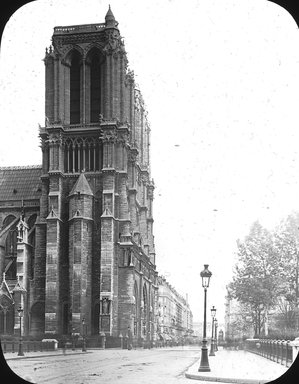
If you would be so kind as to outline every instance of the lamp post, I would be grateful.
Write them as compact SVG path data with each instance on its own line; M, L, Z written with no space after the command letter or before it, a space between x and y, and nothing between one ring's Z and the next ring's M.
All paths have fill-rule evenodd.
M204 315L203 334L203 338L201 352L201 357L200 366L197 371L205 372L210 371L209 363L208 358L207 348L206 329L206 305L207 289L209 285L210 278L212 274L208 269L208 265L204 265L204 269L200 274L200 275L202 279L202 286L204 289Z
M85 331L85 318L83 318L82 321L82 331L83 341L82 348L82 352L86 352L86 346Z
M18 356L24 356L23 350L23 346L22 331L22 320L24 309L20 306L17 310L19 315L20 329L20 334L19 345Z
M214 322L216 313L216 309L214 306L211 308L212 324L212 329L211 346L209 356L215 356L214 339Z
M215 319L215 351L218 351L218 346L217 335L218 325L218 321L219 320Z

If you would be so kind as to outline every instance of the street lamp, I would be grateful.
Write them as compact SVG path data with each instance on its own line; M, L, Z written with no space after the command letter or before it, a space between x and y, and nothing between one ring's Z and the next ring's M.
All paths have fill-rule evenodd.
M211 346L209 356L215 356L214 341L214 322L216 314L216 309L214 306L211 308L212 324L212 331Z
M17 310L19 315L20 331L19 348L18 352L18 356L24 356L23 350L23 346L22 331L22 320L24 309L20 306Z
M206 329L206 305L207 289L209 286L210 278L212 274L208 269L208 265L204 264L204 269L200 274L200 275L202 279L202 286L204 289L204 315L203 334L203 338L201 352L201 357L200 366L197 371L210 371L209 363L208 358L207 348Z
M218 321L219 320L215 319L215 351L218 351L218 347L217 336L218 325Z
M85 318L83 318L82 321L82 331L83 341L82 348L82 352L86 352L86 346L85 331Z

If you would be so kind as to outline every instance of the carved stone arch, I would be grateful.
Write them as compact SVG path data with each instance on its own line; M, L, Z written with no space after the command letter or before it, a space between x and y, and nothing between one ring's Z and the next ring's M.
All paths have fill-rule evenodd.
M67 139L66 137L64 144L65 142L65 147L66 145L69 149L73 144L74 143L73 138L69 137Z
M94 146L96 143L96 141L94 137L88 137L86 140L86 144L89 145Z
M103 45L102 45L99 43L92 43L86 47L84 51L86 63L89 64L91 63L91 60L94 55L98 56L100 60L100 64L102 64L105 60L105 56L103 52Z
M7 226L13 221L17 218L17 217L11 214L8 215L4 218L3 223L1 229L3 229Z
M80 137L75 137L73 141L73 144L76 145L82 145L83 143L83 139Z
M72 59L73 59L76 54L78 58L80 58L79 62L82 64L84 57L84 51L80 46L76 45L72 45L72 47L71 45L66 53L65 51L64 57L63 55L62 61L65 65L70 66L71 66Z
M12 223L17 220L17 217L11 214L8 214L4 219L0 228L0 246L5 247L7 237L10 233L8 226L14 226ZM16 222L15 225L17 224Z

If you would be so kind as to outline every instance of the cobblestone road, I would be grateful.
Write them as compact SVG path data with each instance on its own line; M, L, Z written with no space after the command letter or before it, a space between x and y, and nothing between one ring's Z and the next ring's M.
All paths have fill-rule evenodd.
M195 349L178 349L168 350L163 349L141 350L98 350L90 351L86 354L70 355L63 355L47 357L29 358L17 360L8 360L7 362L11 369L21 377L34 383L65 384L109 383L128 384L166 384L190 384L190 379L185 378L184 373L200 356L200 351Z

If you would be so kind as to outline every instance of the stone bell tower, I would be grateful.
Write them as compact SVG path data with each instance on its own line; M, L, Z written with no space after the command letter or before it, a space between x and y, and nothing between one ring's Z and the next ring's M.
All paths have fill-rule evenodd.
M41 147L43 154L40 220L37 224L37 248L39 257L40 278L36 292L36 300L44 301L45 333L62 334L81 332L83 318L88 336L103 332L111 336L117 336L129 327L136 329L135 337L141 337L142 330L146 329L147 337L153 337L154 329L152 323L156 286L155 256L152 209L154 184L150 177L149 138L150 130L142 97L134 82L134 75L127 67L127 56L117 23L109 6L104 23L54 27L51 46L47 48L44 60L46 73L45 110L45 127L40 128ZM147 294L146 311L141 308L145 286Z

